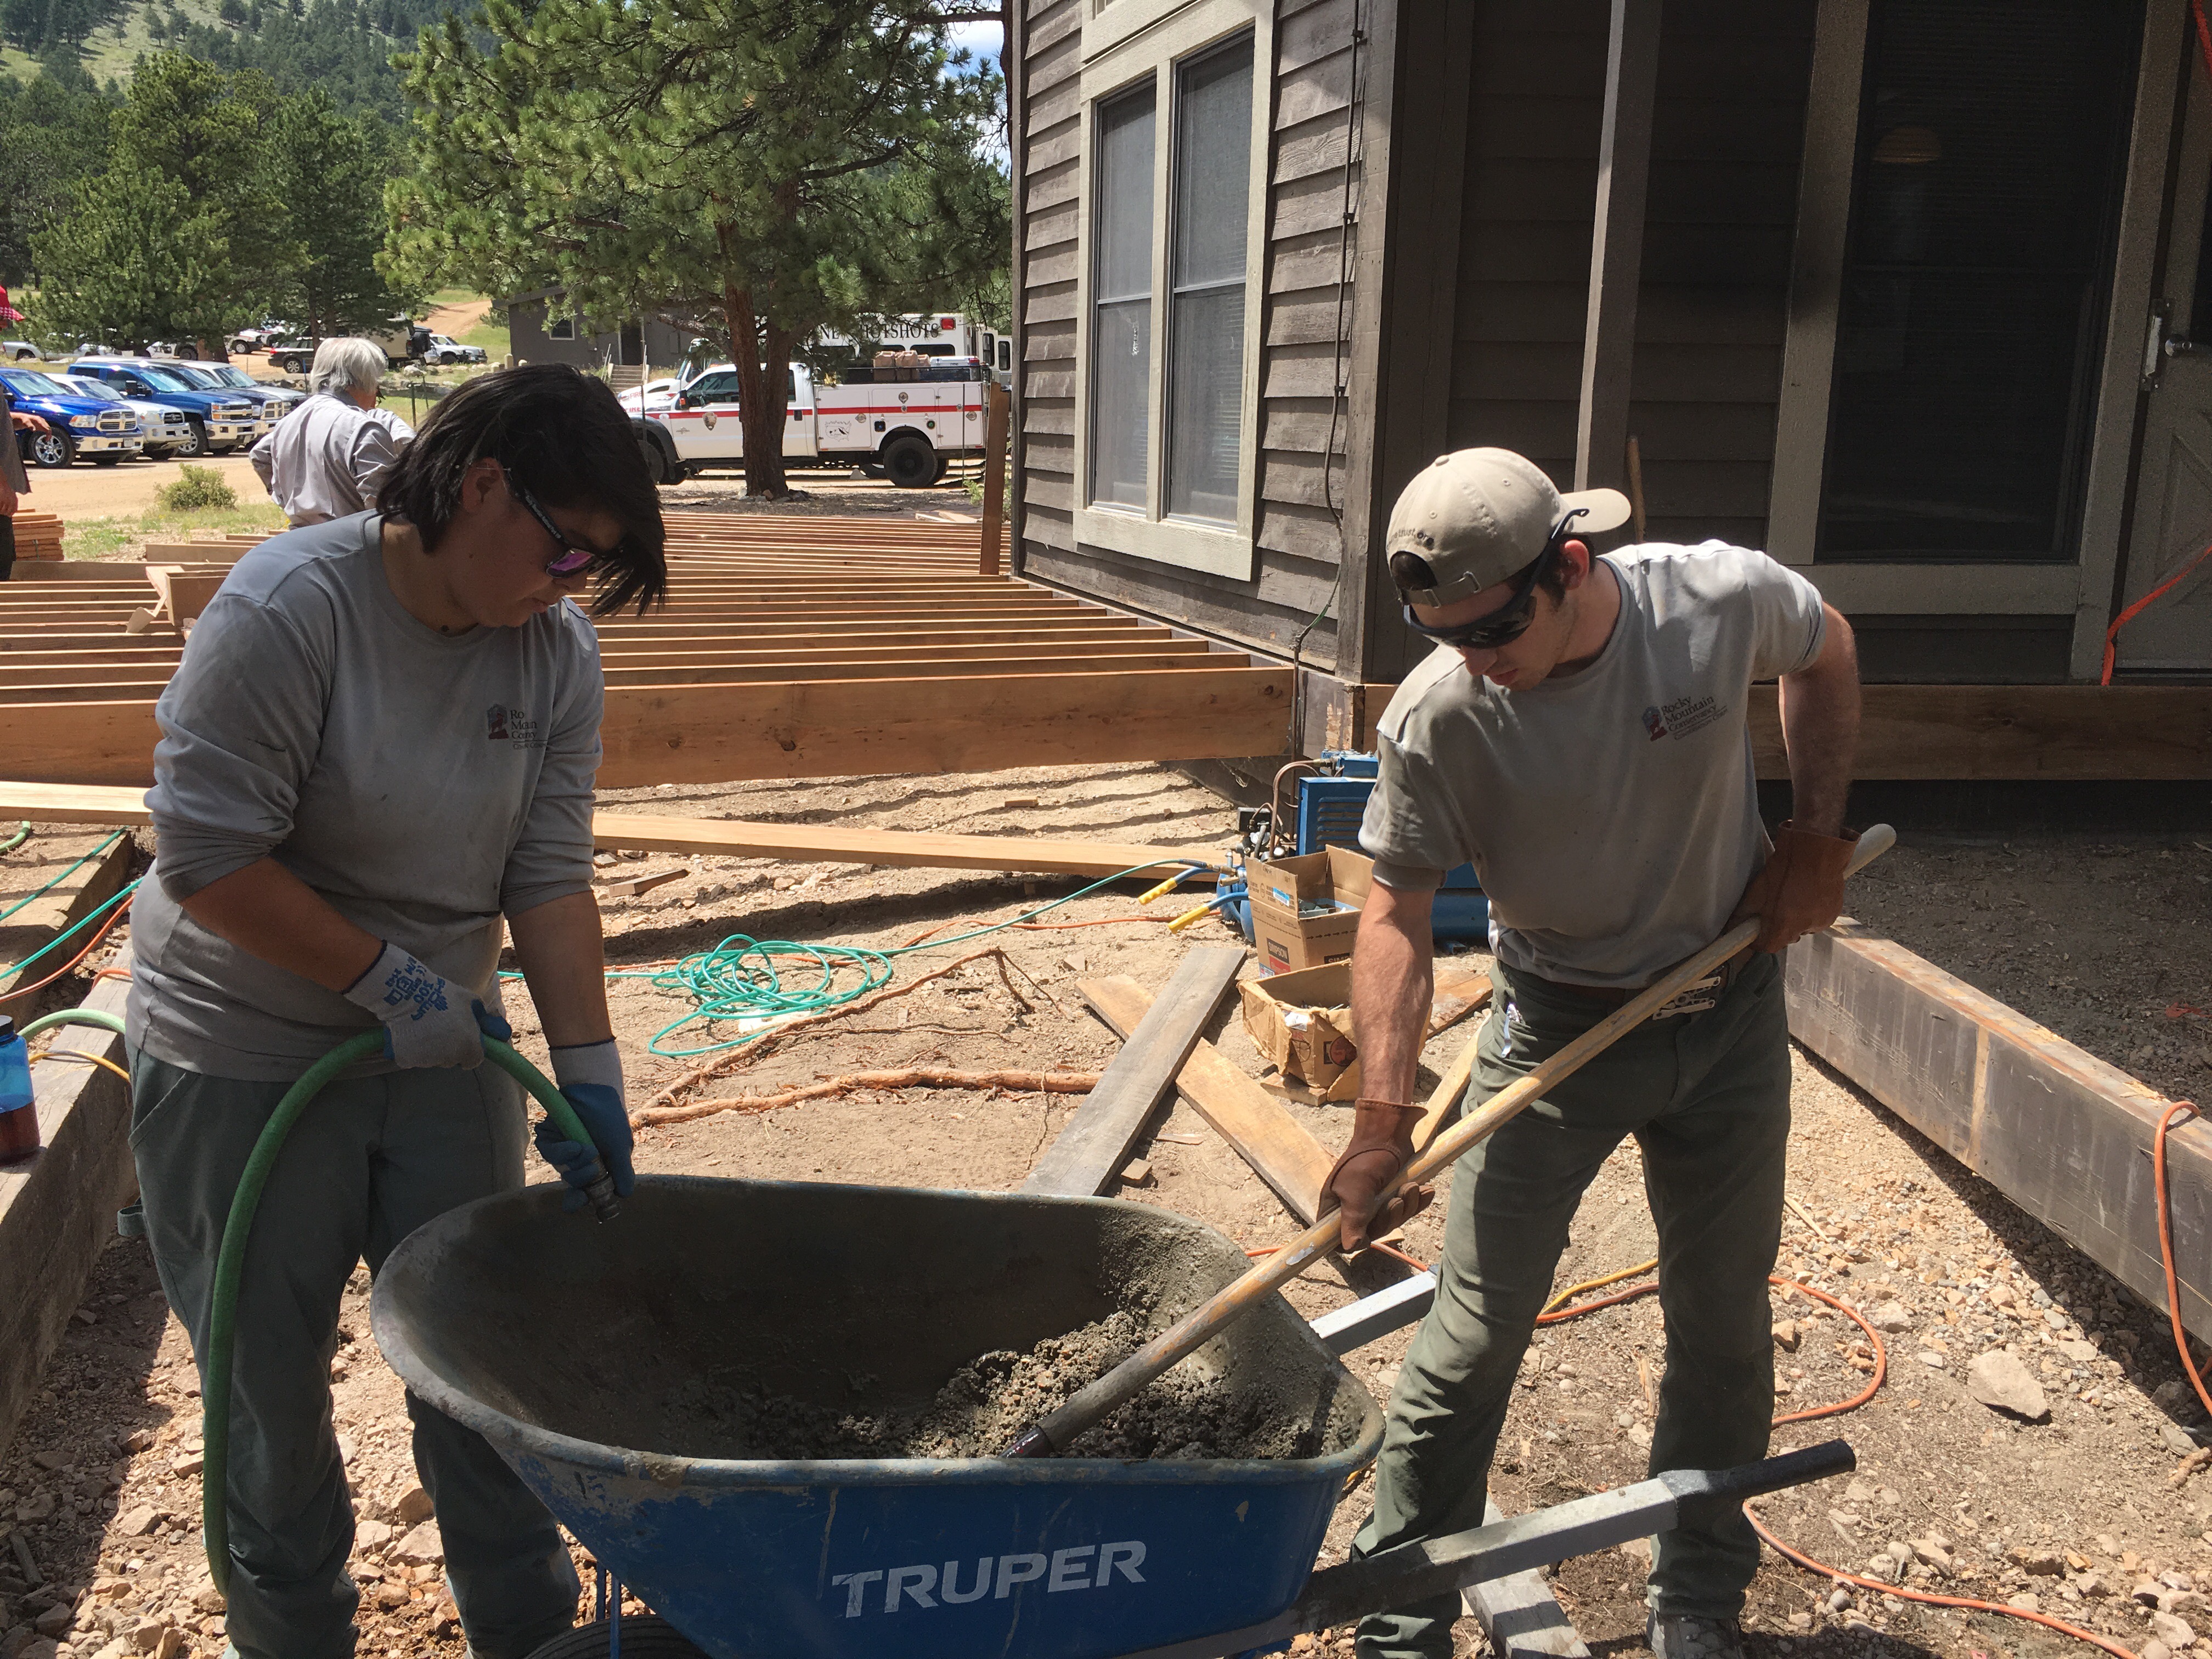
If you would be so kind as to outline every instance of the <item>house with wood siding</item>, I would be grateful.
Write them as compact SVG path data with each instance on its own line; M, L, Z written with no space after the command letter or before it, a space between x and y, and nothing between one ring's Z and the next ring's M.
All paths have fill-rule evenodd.
M1498 444L1535 459L1563 488L1612 484L1636 499L1644 540L1757 546L1802 571L1856 625L1869 685L1929 688L1914 718L2001 720L2007 708L2092 708L2068 688L2097 684L2114 618L2179 576L2117 634L2111 680L2203 737L2212 642L2212 47L2180 0L1030 0L1011 11L1018 352L1013 544L1023 575L1297 665L1299 746L1355 741L1424 647L1404 629L1380 550L1390 504L1413 471L1448 449ZM2166 744L2166 775L2208 775Z

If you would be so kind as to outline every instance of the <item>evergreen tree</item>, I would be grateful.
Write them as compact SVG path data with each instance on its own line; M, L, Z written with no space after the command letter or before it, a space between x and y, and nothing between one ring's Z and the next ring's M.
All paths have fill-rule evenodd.
M217 215L195 204L185 185L158 173L118 166L77 181L69 212L32 240L32 254L42 276L37 313L40 324L57 332L139 349L155 338L205 338L221 333L228 304L228 252Z
M385 229L382 205L388 142L373 118L349 120L337 113L330 97L315 90L283 101L267 129L268 194L283 205L289 239L300 251L280 276L271 297L274 309L314 336L380 327L411 298L395 292L375 267Z
M450 15L404 64L409 96L418 104L412 168L386 194L395 228L391 268L422 282L446 276L497 294L550 283L565 289L565 307L590 318L657 313L714 324L739 370L748 492L781 496L787 362L796 343L825 325L853 333L865 316L941 303L949 285L984 280L1008 260L1006 181L989 155L1002 85L993 70L950 74L946 22L926 0L489 0L477 34Z
M68 209L76 181L98 167L106 149L108 120L116 100L100 93L72 61L73 77L42 72L27 84L0 78L0 281L15 288L35 279L30 246L33 232Z

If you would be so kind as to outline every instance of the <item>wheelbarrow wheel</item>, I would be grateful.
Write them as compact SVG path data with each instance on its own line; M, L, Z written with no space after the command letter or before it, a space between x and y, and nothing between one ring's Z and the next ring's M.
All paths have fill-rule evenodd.
M624 1659L710 1659L704 1651L690 1642L668 1622L653 1614L626 1615L621 1621L621 1647ZM610 1628L605 1621L581 1625L549 1641L532 1652L529 1659L606 1659L611 1651Z

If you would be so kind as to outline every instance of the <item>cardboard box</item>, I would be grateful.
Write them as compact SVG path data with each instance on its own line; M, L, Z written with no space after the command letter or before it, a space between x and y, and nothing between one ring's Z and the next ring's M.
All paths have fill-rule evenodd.
M1322 1100L1332 1102L1356 1099L1360 1073L1350 1009L1351 969L1349 963L1335 963L1238 982L1244 1026L1256 1045L1287 1082L1303 1082Z
M1249 864L1246 871L1255 945L1264 974L1274 975L1350 961L1362 906L1372 884L1372 860L1354 851L1331 847L1320 853Z

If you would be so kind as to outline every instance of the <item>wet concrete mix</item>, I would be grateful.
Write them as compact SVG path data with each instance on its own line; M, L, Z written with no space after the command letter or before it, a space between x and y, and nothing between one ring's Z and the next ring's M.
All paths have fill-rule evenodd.
M963 1367L918 1411L860 1414L743 1384L696 1381L672 1391L664 1407L665 1449L690 1456L769 1460L953 1458L1001 1455L1021 1433L1137 1349L1151 1333L1142 1315L1125 1310L1062 1336L1045 1339L1026 1351L987 1352ZM1264 1389L1237 1389L1218 1377L1198 1376L1186 1361L1075 1441L1066 1454L1074 1457L1192 1459L1311 1457L1322 1449L1324 1426L1297 1416Z

